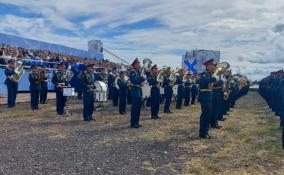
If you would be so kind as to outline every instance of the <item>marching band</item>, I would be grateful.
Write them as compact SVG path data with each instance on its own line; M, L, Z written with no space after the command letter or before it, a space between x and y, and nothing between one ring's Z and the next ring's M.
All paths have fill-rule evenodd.
M93 114L95 101L100 99L102 94L97 93L98 89L96 81L105 84L108 88L108 97L103 96L103 100L112 99L113 106L118 106L118 112L122 115L126 115L126 105L131 103L131 113L130 126L133 128L139 128L143 126L139 124L141 108L144 101L148 101L151 108L151 119L160 119L159 114L160 105L164 102L164 113L171 113L170 106L173 100L176 99L176 109L180 109L184 106L194 105L197 96L201 106L200 127L199 134L199 138L210 139L209 131L209 127L217 129L222 128L217 121L225 121L224 117L234 106L236 100L241 96L246 94L249 86L249 82L247 78L237 74L232 76L230 65L226 62L215 64L213 58L204 63L206 70L200 74L193 74L190 72L185 72L179 68L173 70L169 67L164 66L160 71L156 65L152 65L152 61L148 59L143 60L143 66L141 66L140 61L136 58L131 65L131 68L122 66L117 75L114 69L109 72L103 67L97 75L94 64L87 64L85 71L81 70L76 76L78 83L77 91L78 93L78 99L83 99L83 120L89 122L94 119ZM47 98L48 69L44 66L40 69L35 65L33 65L29 74L31 101L31 106L32 110L37 110L39 102L45 105ZM54 72L52 78L52 82L55 86L56 98L56 110L59 116L63 116L65 112L64 108L67 99L63 92L65 88L71 87L70 82L73 76L71 68L66 69L65 64L60 63ZM9 60L5 73L7 77L5 83L8 89L8 107L14 107L17 91L17 85L22 73L18 73L19 71L14 60ZM142 94L146 92L148 95Z

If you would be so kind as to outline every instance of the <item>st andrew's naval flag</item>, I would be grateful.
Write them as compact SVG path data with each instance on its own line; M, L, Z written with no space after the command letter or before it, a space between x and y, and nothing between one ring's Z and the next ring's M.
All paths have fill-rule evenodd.
M187 71L191 72L193 74L198 73L197 68L196 70L197 61L193 54L191 54L187 52L185 55L184 62L185 68L186 66Z

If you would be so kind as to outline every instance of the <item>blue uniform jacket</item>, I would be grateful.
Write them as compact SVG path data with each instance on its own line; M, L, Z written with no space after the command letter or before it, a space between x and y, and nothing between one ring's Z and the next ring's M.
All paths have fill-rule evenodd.
M7 78L6 77L5 84L8 85L16 85L17 83L12 81L7 77L15 74L15 71L13 69L7 68L6 68L4 72Z
M81 79L81 84L83 92L93 92L92 90L96 87L94 86L95 78L93 72L90 72L86 71L82 74Z
M198 98L200 102L212 102L212 91L201 91L204 89L208 89L210 88L210 84L211 84L217 80L213 78L212 78L211 74L208 72L204 72L200 75L202 76L197 80L197 84L199 84L200 90L200 92Z
M118 79L117 83L119 87L119 96L122 97L126 97L127 95L128 90L127 81L126 83L125 79Z
M37 72L32 72L29 74L30 90L40 90L41 86L40 78L40 74Z
M142 97L142 91L141 87L142 83L146 80L141 76L140 76L138 72L136 70L132 70L130 73L130 77L129 79L132 85L131 90L131 96L134 97Z

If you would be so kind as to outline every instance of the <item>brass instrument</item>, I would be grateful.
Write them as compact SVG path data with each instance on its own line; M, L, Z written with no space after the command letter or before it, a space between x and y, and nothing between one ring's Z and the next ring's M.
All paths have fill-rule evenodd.
M216 77L221 76L221 74L225 73L223 72L229 69L230 68L230 64L226 62L222 62L222 63L217 64L216 69L213 75Z
M118 81L120 78L121 80L120 75L116 75L118 76L115 78L114 84L117 89L119 89ZM129 78L129 77L125 75L124 78L124 79L127 83L129 86L129 80L128 82ZM126 68L123 66L122 66L119 72L124 71L122 72L126 72Z
M186 77L190 75L187 74L189 74L189 70L188 72L187 70L183 76L183 82L187 81L186 80Z
M25 71L23 67L23 62L21 61L16 61L16 66L14 70L15 74L12 75L8 77L8 78L14 82L18 83L21 79L23 76L25 72Z
M231 84L230 86L231 81L230 83L231 80L230 75L229 77L224 85L224 97L223 98L225 101L228 100L229 97L231 92Z
M171 80L170 85L171 86L173 86L174 85L176 81L176 77L175 74L179 72L181 69L178 67L176 67L176 69L172 71L172 72L169 78Z
M149 58L145 58L143 61L143 66L141 72L141 76L145 78L147 77L146 73L150 71L152 62Z
M166 66L163 66L163 68L159 70L157 76L157 80L159 83L159 87L162 87L162 85L164 77L165 71L167 68Z

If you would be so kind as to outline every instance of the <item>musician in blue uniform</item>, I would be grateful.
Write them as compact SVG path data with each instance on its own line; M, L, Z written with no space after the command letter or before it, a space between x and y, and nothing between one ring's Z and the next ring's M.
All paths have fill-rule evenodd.
M181 70L174 76L176 76L176 80L175 84L178 85L177 95L176 108L177 109L181 109L183 99L184 95L184 91L183 78L183 70Z
M265 99L268 105L272 110L275 114L280 116L280 125L282 128L282 147L284 150L284 125L283 127L284 121L284 107L283 109L284 103L284 70L279 70L281 71L271 72L271 75L261 80L259 84L259 92L261 96Z
M220 129L221 127L218 123L218 119L220 118L222 106L222 88L224 83L223 82L219 76L222 76L220 75L216 75L219 77L212 77L216 80L213 81L217 81L213 84L212 97L212 114L210 120L210 124L211 128Z
M157 65L155 65L150 69L150 73L147 79L148 82L151 87L151 119L155 119L154 120L161 118L158 115L159 111L160 97L160 83L157 81L157 77L158 69Z
M141 86L142 88L143 83L146 79L146 77L142 76L140 70L141 72L141 66L139 60L138 61L137 57L131 65L133 68L130 73L131 92L131 100L132 104L131 111L131 127L134 128L138 128L143 126L139 124L142 100L142 91Z
M198 74L194 74L193 77L192 81L191 96L191 105L194 105L195 103L196 98L198 93L198 88L196 83L197 75Z
M205 139L209 139L212 137L208 134L209 128L209 123L212 110L212 89L213 83L216 81L212 78L212 74L215 70L216 65L214 64L213 59L211 59L207 61L203 64L206 66L206 70L201 74L201 77L197 80L197 84L198 82L200 88L200 92L198 98L199 101L201 105L201 110L202 110L200 118L200 124L199 137Z
M54 72L52 79L52 83L54 84L56 93L56 110L58 114L59 115L63 116L64 112L64 109L67 98L63 96L63 87L66 87L68 84L65 68L65 67L64 63L59 63L58 66L58 71Z
M94 74L94 64L89 64L87 65L87 69L82 75L81 80L83 92L83 117L84 121L88 122L92 120L93 120L94 102L95 79Z
M40 75L42 79L41 80L40 98L40 103L42 104L46 104L47 99L48 87L48 73L45 65L43 65L40 71Z
M170 76L171 72L171 68L169 67L168 67L165 72L165 74L162 85L164 89L164 99L165 97L164 112L167 113L173 113L170 110L170 106L172 98L173 92L173 91L172 87L170 83L171 83Z
M127 93L127 104L130 105L131 105L131 86L128 86ZM129 78L130 76L130 74L131 70L132 69L128 68L126 74Z
M113 89L116 76L115 71L116 68L113 68L113 70L109 72L108 77L107 83L108 85L108 93L109 91L108 96L108 100L112 100L113 95L112 93Z
M13 77L16 74L14 70L15 70L15 61L14 59L10 59L9 61L8 59L8 67L6 68L4 72L7 78L6 77L5 83L7 87L8 93L8 98L7 105L8 103L8 108L13 108L15 106L16 102L16 98L18 90L18 81Z
M189 106L190 102L191 93L192 81L190 78L190 74L189 72L185 74L183 79L184 87L184 106Z
M77 77L77 90L78 96L77 97L80 101L82 98L83 91L82 82L82 76L84 71L83 70L79 70Z
M120 70L119 74L119 78L118 78L117 82L119 89L119 113L122 115L126 114L126 102L128 90L128 87L127 82L125 78L125 70Z
M34 110L38 110L39 98L40 91L41 87L41 79L42 81L41 74L39 72L37 65L32 65L31 67L31 71L29 75L30 88L31 98L31 109Z

